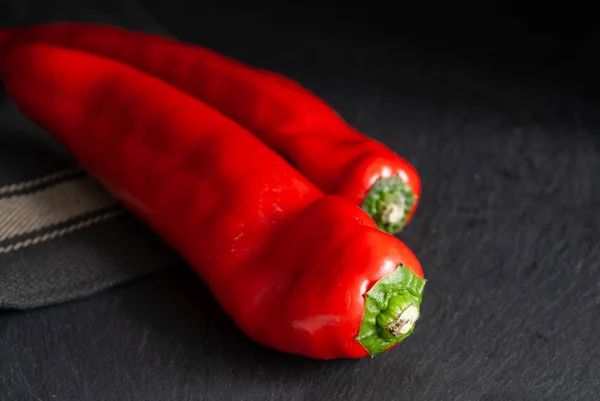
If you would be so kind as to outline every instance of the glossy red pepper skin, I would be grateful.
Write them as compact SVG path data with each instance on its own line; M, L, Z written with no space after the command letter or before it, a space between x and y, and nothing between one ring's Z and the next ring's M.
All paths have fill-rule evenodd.
M356 358L386 350L380 347L371 353L356 339L364 321L366 293L379 285L379 281L403 269L417 281L422 281L423 272L414 254L398 239L377 229L366 213L343 197L325 196L303 176L246 130L208 106L167 84L127 65L82 52L38 43L30 43L6 47L0 58L0 72L8 93L25 115L43 127L66 147L84 167L130 210L157 232L184 257L206 283L219 303L244 333L261 344L282 351L319 359Z
M0 31L0 43L11 37L60 45L115 59L136 67L175 86L215 108L249 130L282 155L325 193L345 196L365 209L384 231L397 232L411 220L417 206L421 191L421 182L417 171L405 160L380 143L360 133L348 124L327 104L297 83L278 74L253 68L202 47L182 43L163 37L100 25L77 23L57 23L34 27ZM392 218L383 210L388 206L396 207L397 211ZM381 178L387 190L381 190L375 185ZM399 177L400 180L387 182L391 177Z

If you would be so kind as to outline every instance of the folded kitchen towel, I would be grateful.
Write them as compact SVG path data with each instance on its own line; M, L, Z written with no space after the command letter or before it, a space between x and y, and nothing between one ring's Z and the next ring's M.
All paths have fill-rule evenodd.
M0 107L0 309L26 309L59 303L80 298L176 264L180 259L161 239L131 215L91 177L76 164L61 147L39 128L16 117L17 112L13 105L4 102Z

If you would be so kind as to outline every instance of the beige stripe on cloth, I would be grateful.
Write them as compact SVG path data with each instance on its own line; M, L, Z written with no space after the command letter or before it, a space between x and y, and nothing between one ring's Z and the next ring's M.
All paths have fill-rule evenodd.
M25 190L29 189L45 184L54 180L58 180L81 172L81 170L77 168L69 169L62 170L24 182L12 184L0 187L0 195L3 195Z
M67 226L53 231L10 244L4 247L0 246L0 254L4 254L31 246L58 238L76 231L118 216L126 212L122 209L120 210L106 212L99 215Z
M0 241L23 235L54 226L82 216L86 214L95 212L118 205L118 201L109 194L91 177L87 176L70 179L32 193L0 198Z

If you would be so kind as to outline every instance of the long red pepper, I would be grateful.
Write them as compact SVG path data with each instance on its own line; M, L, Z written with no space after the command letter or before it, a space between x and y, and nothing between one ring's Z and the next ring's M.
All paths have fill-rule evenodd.
M360 133L341 119L331 107L297 83L278 74L255 69L202 47L181 43L167 38L101 25L77 23L56 23L32 27L0 31L0 44L12 37L60 45L108 57L132 65L177 87L210 105L248 129L268 145L283 155L324 192L346 196L368 212L382 230L393 233L401 230L414 214L421 191L420 179L415 169L405 160L380 143Z
M25 115L43 127L63 144L89 172L129 209L156 231L188 261L206 283L223 308L249 337L266 346L286 352L322 359L345 357L354 358L380 353L396 345L412 333L419 311L424 283L422 270L414 254L397 238L378 229L366 213L343 197L324 195L281 157L240 126L201 102L165 83L124 64L82 52L38 43L30 43L7 47L0 58L0 71L8 93Z

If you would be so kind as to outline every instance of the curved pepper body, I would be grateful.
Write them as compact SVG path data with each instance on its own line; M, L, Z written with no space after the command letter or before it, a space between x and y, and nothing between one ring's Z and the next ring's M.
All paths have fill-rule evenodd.
M382 226L384 230L394 232L410 221L415 211L421 191L420 177L415 169L405 160L380 143L360 133L342 120L332 108L308 90L295 82L278 74L253 68L200 46L185 44L163 37L106 26L80 23L59 23L0 31L0 44L12 37L58 45L92 53L124 62L173 85L208 104L242 125L283 156L325 193L344 195L360 206L377 180L394 176L398 176L411 192L411 203L402 206L407 214L394 227Z
M43 127L68 149L82 165L131 211L150 226L184 257L206 283L218 302L244 333L261 344L282 351L321 359L361 357L370 354L356 339L365 311L365 294L380 280L396 270L399 263L422 279L423 273L415 255L398 239L377 229L367 214L346 199L338 196L326 196L281 157L240 126L198 100L153 77L121 63L82 52L43 44L30 43L8 47L0 58L0 71L8 93L25 115Z

